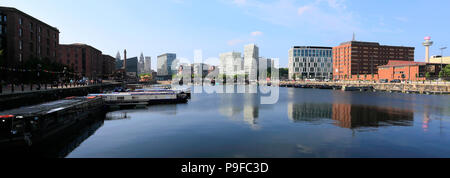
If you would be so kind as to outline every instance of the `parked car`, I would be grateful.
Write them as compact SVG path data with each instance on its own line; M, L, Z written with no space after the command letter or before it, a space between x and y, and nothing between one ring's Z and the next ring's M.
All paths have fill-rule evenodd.
M395 80L391 80L390 83L401 83L401 80L397 79L393 79Z
M382 79L378 82L383 83L389 83L388 79Z

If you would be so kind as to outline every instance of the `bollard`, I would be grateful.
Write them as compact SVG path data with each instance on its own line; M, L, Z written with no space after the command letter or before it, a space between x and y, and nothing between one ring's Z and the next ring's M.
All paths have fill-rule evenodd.
M11 84L11 92L14 93L14 84Z
M34 84L30 83L30 91L34 90L33 89L33 85Z
M23 93L24 91L24 84L22 82L21 87Z

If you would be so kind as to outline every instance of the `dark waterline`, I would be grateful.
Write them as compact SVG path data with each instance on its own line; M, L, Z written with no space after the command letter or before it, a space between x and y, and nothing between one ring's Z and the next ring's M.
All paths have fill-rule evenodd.
M61 142L62 146L50 146L53 152L44 154L49 157L86 158L191 158L195 157L206 158L234 157L239 158L322 158L335 157L339 158L392 157L450 157L450 96L426 95L393 93L347 92L329 90L280 88L280 97L278 103L273 105L260 105L260 94L193 94L191 102L184 104L151 106L145 109L115 111L107 114L106 119L89 124L67 141Z

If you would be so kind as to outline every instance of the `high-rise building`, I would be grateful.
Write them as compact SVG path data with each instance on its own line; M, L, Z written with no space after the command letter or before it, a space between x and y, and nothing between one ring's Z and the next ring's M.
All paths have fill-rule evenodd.
M1 64L4 66L9 66L18 65L32 58L42 59L47 58L55 62L59 58L57 50L59 43L59 30L17 9L8 7L0 7L0 50L3 50L4 60Z
M335 80L358 80L362 79L371 80L375 80L378 73L377 67L379 66L388 64L388 60L414 61L414 47L392 46L381 45L378 43L371 42L349 41L341 44L333 48L333 74Z
M268 77L268 72L267 74L268 69L274 67L274 60L270 58L268 58L260 57L259 60L259 68L258 66L259 73L258 73L260 76L259 79L263 79L260 77ZM265 76L262 76L260 75L264 75Z
M332 54L332 47L304 46L295 46L289 50L289 80L304 79L317 79L321 80L328 79L332 79L333 75L332 76L333 71Z
M138 63L138 74L142 74L146 72L144 70L145 68L145 60L144 55L145 54L141 53Z
M145 57L144 72L144 73L149 74L153 73L152 72L151 65L151 57L147 56Z
M65 44L59 45L59 58L60 56L59 62L64 65L68 66L83 77L87 77L91 79L95 79L102 78L103 72L103 57L101 51L93 47L86 44L77 43L73 44Z
M249 44L244 47L244 66L245 74L248 75L250 81L256 81L258 78L259 57L259 48L254 44Z
M220 61L219 70L219 74L223 75L232 76L240 74L243 74L243 61L241 55L241 53L237 52L227 52L229 53L224 53L220 54Z
M126 71L129 76L131 76L132 73L133 76L137 76L138 72L138 57L134 57L126 59Z
M121 57L120 52L117 52L115 60L116 60L116 65L115 63L116 67L116 70L118 70L122 69L123 65L123 63Z
M161 77L169 79L173 76L172 75L177 73L177 65L173 63L176 61L176 54L172 53L167 53L159 56L158 55L157 62L157 73L158 77Z

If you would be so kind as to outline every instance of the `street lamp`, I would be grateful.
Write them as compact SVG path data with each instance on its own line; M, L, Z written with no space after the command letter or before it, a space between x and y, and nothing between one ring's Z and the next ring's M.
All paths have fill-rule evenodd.
M441 73L443 70L443 57L444 59L443 52L444 50L448 48L446 47L442 47L441 49L440 47L441 53Z

